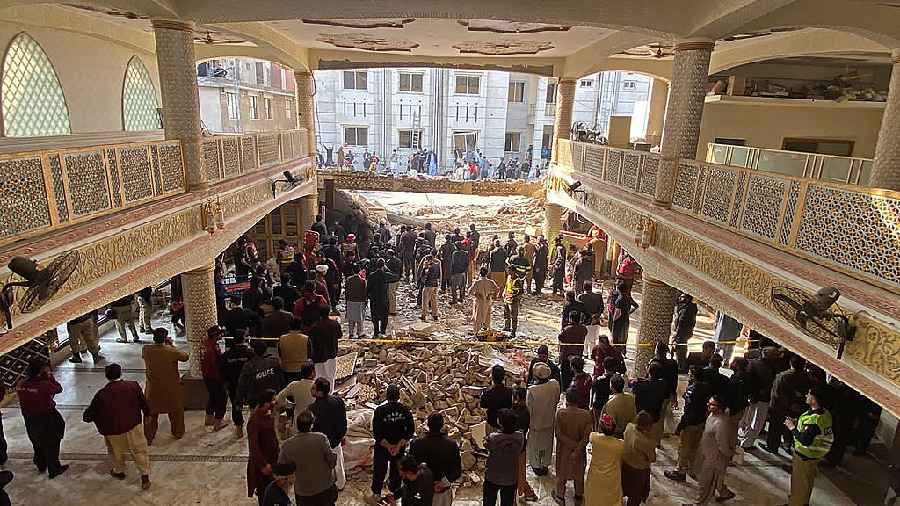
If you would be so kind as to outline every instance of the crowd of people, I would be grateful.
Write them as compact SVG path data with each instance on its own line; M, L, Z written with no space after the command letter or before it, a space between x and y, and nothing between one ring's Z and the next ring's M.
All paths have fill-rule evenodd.
M558 238L551 248L544 236L482 238L474 223L464 234L458 227L440 239L431 223L419 230L405 225L394 231L382 222L363 251L354 234L328 228L320 215L297 248L282 241L267 266L248 237L241 238L231 252L236 279L247 286L241 294L227 295L223 285L224 260L220 258L215 275L220 324L209 328L202 348L201 375L208 394L205 425L209 431L223 430L229 400L235 437L248 440L247 493L266 506L293 504L310 505L336 505L346 482L342 450L348 427L346 404L335 392L337 344L345 334L337 316L341 297L348 338L364 338L368 311L374 338L389 334L390 317L398 312L397 287L402 283L413 285L421 321L441 319L437 293L449 292L451 306L471 302L474 336L497 338L490 324L493 301L503 301L503 338L515 339L523 294L565 293L555 361L548 346L541 346L521 378L513 378L501 364L490 369L492 385L479 395L488 430L482 446L487 456L482 488L483 504L506 506L539 499L527 479L527 465L537 477L556 473L552 499L564 505L568 483L573 481L575 504L639 506L650 498L651 472L662 440L668 433L679 437L677 464L663 475L674 481L697 480L696 504L726 501L736 496L727 486L728 465L736 454L758 451L793 455L789 505L808 505L819 465L840 465L848 445L864 454L874 434L881 408L814 365L758 335L746 356L733 358L726 369L715 342L704 342L701 353L686 353L697 317L697 306L687 293L678 298L671 342L658 344L646 371L628 371L625 359L630 314L638 307L630 294L641 269L626 252L619 258L614 287L605 295L594 290L595 258L591 247L569 248ZM190 358L174 345L166 328L151 328L151 290L112 303L121 341L140 341L129 307L136 300L141 308L140 327L153 338L141 351L146 368L146 386L122 378L122 366L112 362L104 368L107 384L97 392L82 417L102 434L111 460L110 476L126 479L125 455L132 454L144 489L150 488L150 448L158 434L159 414L166 414L173 439L184 437L184 389L177 364ZM373 414L371 502L410 505L449 505L462 471L459 445L446 434L442 412L430 413L425 431L418 435L410 406L403 404L400 384L390 384ZM16 390L38 470L53 479L68 470L58 457L66 425L52 398L63 391L45 359L31 362ZM96 361L102 361L96 335L97 311L69 323ZM687 372L688 384L679 401L679 374ZM673 412L680 402L683 414L676 424ZM80 361L81 350L76 341L72 361Z

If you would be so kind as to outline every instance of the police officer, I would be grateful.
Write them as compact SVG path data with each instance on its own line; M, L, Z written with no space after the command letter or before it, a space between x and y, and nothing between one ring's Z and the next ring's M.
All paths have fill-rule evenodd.
M789 506L802 506L810 503L810 499L818 469L818 462L828 453L833 440L832 417L830 413L822 404L824 400L822 392L819 387L815 386L809 390L805 400L809 408L797 419L787 418L783 424L791 431L794 439L794 450L792 466Z

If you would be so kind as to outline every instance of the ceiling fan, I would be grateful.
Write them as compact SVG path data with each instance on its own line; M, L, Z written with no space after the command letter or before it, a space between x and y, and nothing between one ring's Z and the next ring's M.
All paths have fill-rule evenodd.
M40 268L37 262L29 258L21 257L13 257L7 266L17 279L10 279L0 290L0 310L5 318L6 329L12 329L12 306L17 302L21 313L30 313L36 311L51 299L77 269L80 262L80 253L76 251L69 251L58 256L45 268Z
M653 58L659 59L671 56L674 54L672 46L663 44L656 43L638 47L623 51L621 54L632 56L639 56L644 57L649 56Z
M206 31L204 36L197 36L196 34L193 40L197 43L201 43L209 45L239 45L247 43L247 41L239 39L227 40L229 39L218 39L214 38L211 31Z

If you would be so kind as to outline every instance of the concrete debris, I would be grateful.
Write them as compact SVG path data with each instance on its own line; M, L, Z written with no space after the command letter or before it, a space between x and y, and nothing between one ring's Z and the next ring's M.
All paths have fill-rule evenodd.
M401 402L410 407L416 420L418 435L426 431L425 422L429 414L438 411L444 415L446 432L460 445L464 472L461 485L470 486L480 484L479 474L483 473L486 454L483 448L483 440L486 433L485 412L479 405L480 394L490 383L490 368L497 363L507 366L507 385L513 386L523 383L524 367L520 366L522 351L499 351L468 342L456 344L416 344L402 345L350 342L346 351L358 354L354 385L345 389L342 384L337 393L343 396L352 415L348 417L348 440L353 443L363 440L372 441L371 426L372 411L382 399L388 384L397 382L401 387ZM365 459L356 457L353 466L368 465Z

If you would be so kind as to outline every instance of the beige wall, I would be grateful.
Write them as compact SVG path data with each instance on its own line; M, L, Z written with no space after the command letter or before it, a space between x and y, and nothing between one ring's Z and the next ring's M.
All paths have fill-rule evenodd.
M848 108L826 107L802 107L755 105L739 105L724 103L707 103L704 109L698 149L698 159L705 159L708 145L716 137L745 138L748 146L781 149L784 137L854 140L853 156L873 157L883 110L879 108Z
M40 44L52 62L63 90L68 107L72 134L123 131L121 104L122 87L127 63L132 56L139 55L149 72L159 93L158 75L155 54L146 51L100 38L72 32L18 24L0 20L0 45L5 53L9 44L18 33L25 31Z

